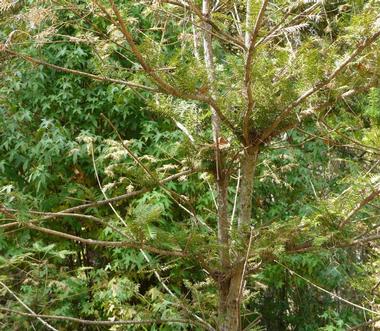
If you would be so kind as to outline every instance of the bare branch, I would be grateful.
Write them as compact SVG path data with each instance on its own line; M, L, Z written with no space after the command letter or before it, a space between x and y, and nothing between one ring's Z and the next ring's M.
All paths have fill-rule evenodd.
M208 77L208 82L211 88L211 93L215 95L214 87L215 79L215 68L213 50L212 45L211 26L209 23L205 23L204 26L203 42L204 56L204 60ZM221 177L221 152L219 146L219 141L221 126L220 119L215 109L211 108L212 114L212 125L213 133L214 147L216 170L216 175L218 181ZM202 13L205 18L208 18L210 15L210 5L209 0L203 0L202 7Z
M115 25L119 25L120 28L130 47L133 54L134 54L146 73L154 80L160 89L162 91L168 94L179 98L198 101L204 102L214 108L221 120L235 133L236 131L235 127L232 124L224 115L219 107L217 103L213 98L201 93L193 94L183 93L162 79L155 71L145 60L134 41L133 37L127 29L124 21L118 9L113 0L109 0L113 11L117 18L117 22L114 21L108 12L98 1L94 0L102 11L110 17Z
M368 153L375 154L379 155L380 151L380 149L375 147L364 144L342 133L336 129L337 130L335 130L328 125L325 121L321 120L318 122L322 124L327 128L327 132L329 132L331 134L333 132L345 139L355 144L355 148L360 149L367 152Z
M342 100L346 100L347 98L355 96L359 94L367 92L367 91L376 86L380 84L378 79L372 79L368 84L353 88L337 96L332 100L329 100L321 104L315 106L306 110L301 112L299 115L299 119L300 121L305 118L324 110L331 106L332 106L338 101Z
M244 285L245 278L246 274L248 261L252 243L253 237L253 231L254 231L253 227L251 227L249 240L248 245L246 251L246 255L244 259L244 262L242 271L241 280L239 288L239 300L241 300L241 297L245 286Z
M142 188L142 189L131 192L115 197L103 200L88 203L65 209L59 212L51 213L44 213L40 212L30 211L28 212L43 214L44 216L40 221L63 216L69 216L92 220L103 224L112 227L112 226L105 222L93 216L89 215L77 214L73 213L84 209L97 207L105 205L110 203L125 200L148 192L153 188ZM159 182L161 185L184 176L196 173L198 170L191 169L167 177ZM14 222L0 225L0 229L4 229L19 226L21 222ZM1 205L0 211L17 211L5 207ZM8 216L10 216L14 218L12 214Z
M169 0L159 0L159 3L166 3L171 5L178 6L184 8L188 10L191 9L189 5L183 1Z
M349 328L347 331L364 330L365 328L366 327L379 321L380 321L380 317L378 318L372 319L368 321L355 326Z
M1 311L7 312L29 317L41 318L64 321L69 322L73 322L86 325L104 326L121 325L133 325L156 324L164 324L173 323L188 324L200 326L205 326L203 323L196 321L188 319L163 319L139 320L115 320L117 321L91 320L82 319L66 316L52 315L38 314L26 313L19 311L2 307L0 307Z
M19 225L19 222L10 222L12 223L8 223L1 225L0 224L0 229L3 229L12 228Z
M110 119L109 119L103 114L101 114L103 117L116 133L123 147L132 158L137 165L142 168L147 175L154 181L156 185L161 187L178 206L183 209L187 212L199 222L207 226L204 222L200 221L196 216L195 210L191 204L189 203L188 199L186 199L181 195L172 190L169 189L162 184L158 179L155 174L150 171L139 159L134 153L124 142L119 132ZM194 212L190 211L179 202L181 201L188 205Z
M30 315L36 318L45 326L49 329L53 331L58 331L58 330L42 319L42 317L38 315L28 306L7 286L2 282L0 280L0 285L8 291L24 308L30 312L29 316Z
M354 240L353 242L348 244L339 246L340 247L348 247L360 245L366 243L373 241L375 241L380 240L380 234L376 234L374 235L373 235L359 239Z
M231 230L232 228L237 207L238 197L240 189L241 172L240 163L239 165L237 177L237 181L236 185L234 201L233 206L231 217L230 226Z
M115 25L119 25L120 29L127 41L133 54L134 54L146 73L155 81L160 90L165 93L172 96L187 100L191 100L203 102L211 106L218 115L221 121L240 139L240 135L233 124L225 117L217 102L214 98L200 92L194 93L185 93L181 91L169 84L159 76L155 71L145 60L138 48L132 36L126 27L125 23L118 9L113 0L109 0L113 11L117 18L117 23L108 12L105 7L96 0L94 1L98 6L112 21ZM199 13L199 9L195 6L191 6L197 15L203 17L203 13Z
M103 196L107 201L108 197L101 183L98 173L95 160L93 144L91 143L90 147L91 157L93 165L95 175L98 185ZM108 203L109 206L120 222L126 227L128 226L120 215L116 210L112 204L113 203Z
M194 55L198 62L202 61L201 60L199 44L199 35L197 30L196 27L194 16L195 15L191 14L192 30L193 37L193 41Z
M240 134L233 124L224 115L216 100L205 94L199 93L193 94L183 93L161 80L156 72L157 70L148 66L147 68L144 60L143 70L155 81L159 88L159 89L135 83L129 82L124 80L101 76L77 70L67 68L52 64L42 60L20 53L8 49L4 45L0 44L0 51L23 59L31 63L42 65L59 71L78 75L90 78L95 80L119 84L133 88L140 89L155 93L164 93L186 100L191 100L205 103L213 107L224 124L235 134L238 139L240 139ZM143 58L140 52L139 53L142 60ZM137 51L137 47L135 44L134 46ZM164 82L164 85L160 84Z
M256 40L258 36L259 31L262 25L266 9L268 5L269 1L270 0L262 0L261 8L260 9L252 32L250 35L248 47L248 52L247 59L249 58L252 60L252 53L254 52ZM247 62L251 62L251 61L247 61Z
M49 219L60 217L72 217L77 218L84 219L96 222L110 228L120 235L124 237L129 238L130 237L112 225L94 216L74 213L56 212L44 212L29 210L28 213L38 215L45 216L41 219L29 221L32 223L38 222ZM8 208L0 205L0 212L18 212L18 209ZM20 225L20 222L15 222L11 223L5 224L4 228L10 227L10 225L16 226ZM15 217L12 218L15 219Z
M141 65L146 73L155 81L160 90L165 93L179 98L189 100L193 100L203 102L211 106L215 111L218 115L220 119L225 125L231 129L234 134L239 138L239 134L237 132L235 127L224 115L214 98L202 93L194 93L196 94L188 93L184 93L176 88L169 84L159 76L156 72L145 60L143 56L139 50L132 36L126 27L125 23L118 9L113 0L108 0L112 7L112 11L113 11L117 18L117 23L108 12L107 9L96 0L94 1L98 6L112 21L115 25L119 25L121 31L128 43L131 49L132 53L136 56L137 60Z

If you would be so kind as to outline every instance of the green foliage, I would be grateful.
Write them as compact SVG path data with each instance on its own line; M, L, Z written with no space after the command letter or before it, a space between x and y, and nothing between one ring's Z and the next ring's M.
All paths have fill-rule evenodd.
M115 1L140 52L159 77L176 87L185 97L143 91L101 80L110 77L152 87L156 78L148 77L122 33L99 8L85 1L55 2L32 1L9 3L0 6L0 47L7 41L14 50L55 65L96 75L100 80L57 70L5 55L0 66L0 225L18 221L18 227L2 227L0 234L0 277L34 312L95 320L194 319L194 314L213 325L218 324L218 284L229 271L221 270L218 230L215 149L210 121L211 111L204 103L189 99L192 93L200 98L213 94L222 113L240 131L247 105L244 82L245 59L240 48L214 37L215 82L210 84L203 61L195 57L192 18L201 27L202 22L179 7L143 1ZM349 100L334 101L344 92L371 84L379 73L378 42L324 88L293 109L279 125L276 132L297 125L304 110L329 102L332 106L292 129L261 142L253 187L252 205L252 241L247 263L247 285L242 294L242 325L253 330L345 330L367 318L362 311L340 302L319 287L361 305L378 304L378 286L379 253L369 244L350 247L354 242L377 230L377 204L375 200L365 206L341 229L340 224L359 203L378 186L378 160L380 141L380 90L375 86L368 94ZM364 37L370 35L378 20L379 4L375 1L339 1L322 2L307 18L307 25L296 22L279 30L268 43L263 42L255 50L252 72L253 113L249 117L251 134L258 138L295 99L330 75ZM221 152L230 179L228 190L228 212L237 224L239 208L234 199L238 192L239 168L245 148L227 126L222 126L220 134L229 144ZM125 240L164 250L180 250L188 254L186 258L163 256L143 250L96 246L35 231L27 226L31 221L45 228L79 237L113 242ZM244 1L223 1L211 15L218 29L241 41L245 28L239 31L238 20L247 14ZM271 1L258 40L287 18L287 12L293 18L307 8L312 1ZM82 204L139 191L134 197L84 209L83 213L101 220L68 215L46 219L35 211L56 212ZM42 328L36 320L0 310L3 330L23 330ZM152 323L145 326L111 326L108 330L203 330L185 323ZM234 226L232 231L230 255L233 260L243 248L246 235ZM11 294L0 288L2 307L21 311L21 307ZM158 186L157 181L190 169L198 171ZM54 321L54 326L62 331L81 327L69 321ZM251 16L254 23L262 1L252 1ZM201 46L198 55L205 56ZM86 325L85 330L98 330Z
M380 123L380 89L376 88L372 89L368 95L368 106L365 111L365 113L374 124L379 125Z

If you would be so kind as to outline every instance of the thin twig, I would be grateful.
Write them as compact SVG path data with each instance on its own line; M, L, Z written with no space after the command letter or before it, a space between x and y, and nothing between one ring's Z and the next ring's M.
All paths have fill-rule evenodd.
M254 230L252 226L251 228L250 235L248 244L246 254L244 261L243 269L242 271L241 280L239 288L239 301L242 295L244 279L245 277L249 255L251 248L253 237L253 232Z
M108 197L100 181L95 161L93 145L91 142L90 146L91 156L94 170L96 179L99 187L106 201L108 198ZM125 227L127 227L127 225L123 219L113 206L111 202L108 203L108 204L116 216Z
M123 320L109 321L99 320L101 321L93 320L89 320L71 317L66 316L52 315L26 313L11 309L0 307L0 310L7 312L13 313L24 316L57 320L73 322L86 325L112 326L113 325L133 325L156 324L181 323L182 324L191 324L200 326L204 326L202 323L188 319L161 319L153 320L155 319L147 320Z
M347 331L364 330L364 328L379 321L380 321L380 317L378 318L372 319L368 321L361 324L355 326L348 329Z
M13 56L21 58L31 63L45 66L61 72L69 73L85 77L90 78L94 80L113 83L120 84L132 88L136 88L145 90L151 92L159 92L157 89L147 86L122 80L120 79L116 79L104 76L101 76L77 70L63 67L53 64L47 62L30 56L25 54L20 53L4 48L0 43L0 52L2 51Z
M155 174L150 171L139 159L134 153L124 142L119 132L115 126L110 119L108 119L102 112L101 116L104 118L114 131L118 137L119 140L124 148L132 158L138 166L140 166L148 176L150 178L154 181L156 185L160 186L169 196L180 208L184 210L198 222L206 227L210 230L212 229L196 216L195 209L189 202L187 199L174 191L169 189L158 180ZM192 211L185 207L180 201L183 201Z
M239 193L240 181L241 177L241 173L240 164L239 166L238 175L237 179L236 190L234 199L234 203L232 212L230 224L230 228L232 229L234 218L236 212L238 197Z
M336 294L329 291L314 283L308 279L299 274L282 263L276 260L275 261L276 263L281 266L285 269L288 270L291 275L295 275L303 280L312 286L338 300L364 311L371 313L375 315L380 315L380 312L376 311L354 303Z
M365 198L357 204L355 208L347 215L347 217L340 222L339 227L340 228L344 227L352 218L358 212L369 203L379 196L380 194L380 188L377 188L372 192Z
M157 254L167 256L186 257L187 253L177 250L167 250L161 249L148 245L144 243L131 242L127 241L104 241L100 240L88 239L66 233L38 226L30 222L23 223L19 223L31 229L36 230L40 232L70 240L80 242L85 244L101 246L106 247L117 247L141 249Z
M91 215L79 214L75 213L55 212L43 212L31 210L28 210L28 213L36 215L38 215L45 216L41 219L40 219L29 221L32 223L38 222L53 218L62 217L72 217L77 218L84 219L96 222L110 228L119 234L124 237L129 238L127 235L112 225L102 220L101 219ZM11 208L7 208L3 206L0 205L0 212L8 211L9 212L18 212L19 210ZM19 225L23 223L18 222L14 222L17 223L14 225ZM12 223L7 223L9 224L4 224L8 226L7 227Z
M58 331L58 330L45 321L44 321L42 317L38 315L28 306L7 286L2 282L0 280L0 285L1 285L27 310L31 313L28 315L30 315L36 318L44 325L49 329L53 331ZM4 309L3 307L2 309Z

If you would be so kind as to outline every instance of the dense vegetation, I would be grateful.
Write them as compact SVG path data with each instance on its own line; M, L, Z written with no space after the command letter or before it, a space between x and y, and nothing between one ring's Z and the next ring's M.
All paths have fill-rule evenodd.
M379 229L380 156L380 2L375 0L291 1L284 0L202 1L22 0L0 1L0 326L1 330L301 330L372 330L380 316Z

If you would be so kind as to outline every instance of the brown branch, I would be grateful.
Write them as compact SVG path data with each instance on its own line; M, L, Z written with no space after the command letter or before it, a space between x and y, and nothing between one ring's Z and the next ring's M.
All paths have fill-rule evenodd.
M117 233L124 237L129 238L129 236L121 231L111 224L108 223L94 216L90 215L78 214L74 213L56 212L42 212L38 211L28 210L28 213L36 215L40 215L45 217L42 219L35 220L31 221L33 223L53 218L62 217L71 217L89 220L103 225L110 228ZM8 208L0 205L0 212L6 212L4 211L13 212L18 212L18 209ZM9 227L10 224L18 225L21 223L17 222L13 222L15 223L10 223L6 224L5 228Z
M240 139L240 135L233 124L226 118L215 99L205 94L200 93L184 93L171 85L164 80L157 74L155 69L148 64L139 50L131 34L128 30L124 21L118 9L113 0L109 0L113 13L117 16L117 21L115 21L105 7L96 0L94 1L104 14L112 20L113 24L120 27L120 30L130 46L132 52L148 76L150 76L157 85L160 90L165 93L182 99L189 100L199 101L207 104L214 108L223 123Z
M336 131L329 131L323 136L319 136L303 130L297 127L297 130L311 137L298 144L288 146L284 146L274 147L270 149L275 149L293 147L301 146L305 143L311 140L316 139L320 139L325 143L335 147L348 148L355 149L367 153L375 155L380 155L380 150L376 149L371 146L365 145L347 136L342 136L345 138L354 143L354 145L346 144L341 143L331 138L331 133L334 132L339 135L340 133Z
M12 223L8 223L6 224L0 225L0 229L3 229L12 228L19 225L19 222L10 222Z
M269 2L269 0L262 0L261 8L260 9L255 23L254 28L250 36L248 48L248 53L247 58L249 61L247 59L247 64L252 62L253 53L256 47L255 43L258 36L259 31L262 25L265 14L265 12Z
M84 238L76 236L66 233L41 227L33 224L36 221L31 221L27 222L15 222L10 225L19 225L45 233L51 235L91 245L96 245L106 247L115 247L132 248L144 250L153 253L166 256L184 257L188 255L185 252L177 250L166 250L160 249L150 245L143 243L139 243L127 241L105 241L89 239ZM44 217L46 219L58 216L64 216L64 214L58 213L45 213L47 214L51 214ZM97 219L97 218L87 215L78 215L85 218ZM1 211L8 213L8 210L2 207ZM41 212L31 212L33 213L42 214L46 214ZM74 214L65 213L71 216ZM127 236L124 233L123 236ZM7 226L11 224L6 224Z
M322 287L303 276L282 263L276 260L273 261L278 264L284 268L284 269L288 270L291 275L295 275L300 278L302 279L312 286L323 292L327 294L333 298L343 302L354 307L367 312L372 313L370 314L380 315L380 312L376 311L373 310L350 301Z
M239 301L241 301L243 293L244 287L244 282L247 272L247 266L250 252L253 239L253 227L251 227L250 231L250 235L248 245L246 250L246 254L244 260L242 271L240 284L238 294L239 292Z
M180 1L170 0L159 0L159 3L165 3L180 7L187 9L191 9L189 5L185 3Z
M345 100L350 97L352 97L365 92L378 85L379 85L379 81L378 79L374 79L365 85L354 88L351 89L337 96L332 100L329 100L321 104L317 105L312 108L308 109L304 111L299 114L299 119L301 122L301 120L310 116L316 113L324 110L331 106L332 106L338 101Z
M245 73L244 80L245 90L247 101L247 108L244 115L243 120L243 134L246 146L250 144L249 129L249 120L254 107L254 103L252 91L252 63L254 55L256 49L255 44L258 34L263 22L265 13L269 0L263 0L262 4L255 23L254 28L250 36L247 47L248 47L245 64Z
M203 43L204 57L204 61L207 73L208 78L208 82L210 86L212 95L215 95L215 91L214 86L216 77L215 76L215 68L213 51L212 42L212 37L211 33L212 27L210 24L205 22L204 24ZM221 126L220 119L216 111L211 107L212 116L211 120L212 124L212 128L214 144L214 148L216 171L216 178L218 183L221 178L221 172L223 171L221 161L221 152L219 146L219 142ZM205 19L208 19L210 16L210 4L209 0L202 0L202 14Z
M124 141L119 132L111 120L102 113L101 114L101 115L111 127L116 134L120 142L123 147L132 158L137 165L141 167L144 171L157 185L161 186L160 182L159 181L155 175L143 164L127 145Z
M13 56L21 58L31 63L45 66L56 70L62 72L74 74L93 79L99 81L114 83L124 85L133 88L142 89L151 92L159 92L157 89L139 84L130 82L124 80L111 78L109 77L101 76L81 71L67 68L52 64L42 60L20 53L10 50L4 47L0 43L0 52L4 52Z
M213 30L214 31L221 36L227 41L234 45L239 47L241 49L245 50L246 48L243 41L233 37L230 35L220 30L219 28L209 15L204 15L200 9L194 4L193 4L191 0L189 0L189 5L190 7L199 18L204 22L211 26Z
M347 98L355 96L359 94L367 92L371 88L379 85L379 80L375 79L370 82L366 85L351 89L337 96L333 99L314 106L314 107L305 110L301 112L298 116L298 122L294 122L279 130L273 132L270 137L272 138L284 132L295 128L301 124L303 120L309 117L327 109L330 107L335 105L338 101L345 100ZM355 143L363 147L372 149L377 150L370 146L364 145L350 138L346 137L346 138Z
M30 312L30 315L36 318L48 329L54 331L58 331L58 330L45 321L39 316L23 301L6 285L2 282L0 280L0 285L16 299L26 310Z
M143 56L139 50L131 34L128 30L124 21L118 9L113 0L109 0L113 12L117 18L117 22L111 17L106 9L96 1L96 2L100 9L106 13L111 18L113 22L119 24L114 24L119 26L121 31L128 43L130 47L132 52L146 73L155 81L159 88L168 94L179 97L182 94L179 91L162 79L156 72L145 60Z
M358 239L352 241L330 246L312 246L311 244L307 244L301 245L297 247L286 250L286 254L287 253L291 254L304 253L321 250L326 250L344 248L348 248L361 245L367 243L374 241L380 240L380 234L376 234L364 238Z
M376 241L380 239L380 234L377 234L363 238L355 240L351 243L349 243L345 245L344 244L338 247L349 247L359 245L373 241Z
M380 317L378 318L372 319L368 321L363 323L349 328L347 331L364 330L365 327L375 323L379 321L380 321Z
M113 321L101 320L101 321L81 319L72 317L55 315L35 314L27 313L7 308L1 307L0 306L0 310L7 312L29 317L42 318L54 320L59 320L69 322L73 322L86 325L104 326L121 325L133 325L156 324L178 323L185 324L190 324L204 327L203 323L196 321L188 319L163 319L139 320L119 320Z
M325 121L321 120L318 122L321 123L327 128L327 132L331 133L333 132L347 140L348 140L358 146L362 147L362 150L365 150L370 153L374 154L378 154L380 153L380 149L375 147L364 144L342 133L338 131L338 128L334 130L331 126L328 125Z
M27 223L19 222L26 227L40 232L70 240L79 242L90 245L94 245L106 247L114 247L112 248L120 247L127 248L142 249L147 251L153 253L166 256L184 257L188 255L185 252L177 250L166 250L160 249L144 243L131 242L123 241L107 241L88 239L62 232L38 226L30 222L25 222Z
M301 96L287 107L274 121L271 126L266 129L262 134L259 140L258 139L258 144L270 137L285 117L292 111L309 97L319 91L325 87L343 71L344 71L349 64L360 54L368 47L372 44L378 39L380 35L380 31L378 31L369 37L359 44L355 50L341 63L327 78L320 81L308 90L304 92Z

